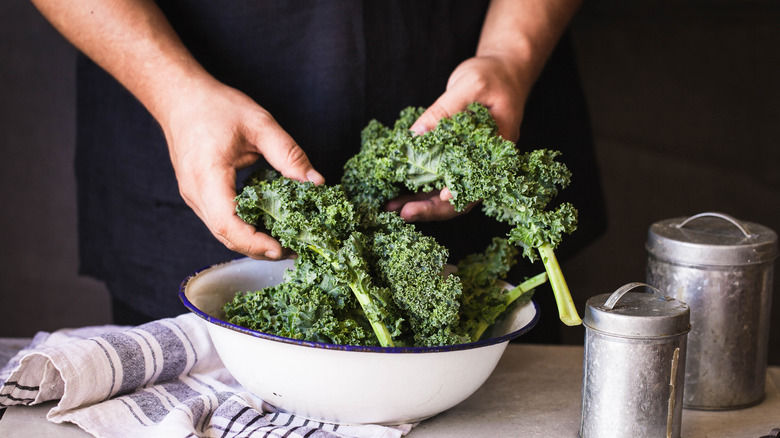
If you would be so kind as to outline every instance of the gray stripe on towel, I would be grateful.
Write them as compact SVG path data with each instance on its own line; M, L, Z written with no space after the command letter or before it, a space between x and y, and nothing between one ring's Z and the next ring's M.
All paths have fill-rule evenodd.
M157 381L162 382L175 379L179 376L183 374L187 365L187 351L186 347L178 335L169 328L162 324L158 323L150 323L138 327L137 330L149 333L159 343L159 348L152 348L152 355L162 354L163 366Z
M141 347L136 340L124 333L119 332L105 334L101 336L104 340L110 344L119 358L122 371L122 380L118 394L123 394L131 392L142 385L145 379L145 362Z

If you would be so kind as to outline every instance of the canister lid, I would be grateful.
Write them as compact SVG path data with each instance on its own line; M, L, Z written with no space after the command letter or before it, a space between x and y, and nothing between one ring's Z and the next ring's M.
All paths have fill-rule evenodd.
M732 266L762 263L777 258L777 234L770 228L750 222L743 222L722 213L709 212L695 215L687 218L683 217L664 220L652 224L648 232L648 238L646 246L648 253L662 260L693 265L716 266Z
M690 310L688 305L683 302L667 296L655 287L642 283L634 282L623 286L611 294L603 294L592 297L587 301L583 322L586 328L622 337L641 338L656 338L679 335L690 331ZM634 291L643 287L652 293L645 293Z

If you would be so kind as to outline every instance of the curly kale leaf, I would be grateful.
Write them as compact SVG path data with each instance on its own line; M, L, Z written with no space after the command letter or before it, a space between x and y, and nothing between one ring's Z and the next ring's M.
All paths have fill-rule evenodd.
M460 339L454 330L458 322L459 299L462 292L460 282L454 277L446 277L442 275L448 256L447 250L430 237L422 234L415 229L413 225L403 224L395 228L372 233L372 250L377 281L387 285L395 303L409 322L414 338L414 346L434 346L458 343Z
M509 309L515 305L524 304L531 299L533 289L546 281L546 274L539 275L510 290L505 287L505 283L501 282L516 262L517 250L507 239L495 237L484 252L467 256L458 263L455 275L459 277L463 285L463 293L460 308L460 324L457 330L461 335L473 342L478 341L484 332Z
M310 260L299 258L296 262L294 269L286 272L284 282L260 291L251 291L239 292L233 300L225 304L224 309L228 321L234 324L266 333L307 341L354 345L376 345L376 337L348 287Z
M314 252L322 254L335 252L350 235L354 229L356 220L352 205L338 186L315 185L310 182L301 182L281 177L271 180L256 176L249 179L249 183L236 198L238 216L247 223L257 226L261 224L286 247L292 249L300 255ZM275 177L275 173L268 173L265 177Z
M576 211L572 205L565 203L553 208L548 206L559 190L570 183L570 172L564 164L555 160L559 152L545 149L519 154L514 144L499 137L495 123L486 107L473 103L465 111L439 121L437 128L418 137L410 133L408 128L422 109L406 109L392 130L373 121L363 133L361 152L346 164L342 183L347 193L356 204L366 203L372 208L378 208L405 188L414 191L428 191L447 187L453 196L451 202L457 211L480 200L485 214L513 226L508 236L510 242L522 248L522 255L532 261L541 258L552 284L563 322L573 326L581 322L572 303L570 292L552 251L561 242L563 234L573 233L577 223Z
M564 164L554 160L560 152L544 149L539 149L523 154L520 158L514 182L506 185L496 196L483 198L483 210L487 215L514 226L509 235L510 242L523 247L523 256L533 260L539 259L535 250L547 243L555 249L561 241L563 235L573 232L577 224L577 212L571 204L564 203L552 210L548 209L549 202L558 194L559 189L567 186L570 181L570 172Z
M270 181L261 176L252 179L237 198L239 215L245 220L261 223L284 244L297 252L296 271L302 266L316 266L317 277L310 273L289 277L297 282L294 287L278 286L279 290L330 308L334 307L321 299L313 299L312 294L321 293L322 277L343 290L350 290L356 304L353 308L359 307L365 321L373 327L379 346L407 345L426 346L454 344L460 340L453 331L457 324L461 289L456 277L447 278L441 275L448 256L447 250L430 237L422 234L396 214L362 206L354 209L339 186L316 186L279 177ZM286 319L306 320L300 316L302 305L291 307L281 298L268 299ZM308 330L306 339L335 338L325 330L316 332L304 323ZM292 334L289 322L277 330ZM285 320L275 313L273 321Z
M262 222L267 230L285 246L297 252L299 257L312 262L351 290L361 307L366 318L373 328L380 345L385 346L394 346L393 335L401 324L400 316L392 308L392 301L386 298L387 293L372 283L369 268L365 261L365 239L355 228L359 221L355 216L354 209L339 186L317 186L309 182L301 182L282 177L271 180L261 177L250 178L249 183L237 197L237 214L245 221L257 226Z
M361 133L361 153L355 155L346 162L341 184L348 196L357 204L367 206L374 209L379 209L386 201L395 197L400 193L401 183L406 177L405 173L399 169L396 160L390 157L397 153L396 149L398 144L404 144L410 140L413 134L409 129L421 113L420 109L408 108L402 112L393 129L387 128L376 120L372 120Z
M543 149L519 154L514 143L505 140L497 134L497 127L486 107L473 103L465 111L439 121L437 128L423 135L415 136L408 129L423 109L405 108L392 130L373 120L363 132L361 151L346 163L341 185L356 205L366 203L376 209L400 193L402 188L417 191L428 191L447 187L453 196L451 202L458 211L474 202L482 201L483 210L487 215L515 226L517 230L512 236L512 242L524 247L523 255L534 261L538 258L534 250L545 243L557 246L563 233L571 233L576 227L576 211L570 205L555 213L550 213L546 210L549 203L570 181L570 173L564 164L555 160L559 152Z
M368 262L370 256L366 236L359 232L355 232L346 240L344 244L335 255L335 259L331 260L331 265L338 276L348 284L369 322L373 328L381 346L398 346L404 344L403 337L404 318L398 310L390 293L386 288L378 285L371 274L371 267Z
M406 108L391 129L374 120L363 130L361 151L347 162L340 186L327 186L289 180L272 171L252 176L237 199L237 214L246 222L265 229L285 246L298 253L294 273L288 275L284 283L262 291L240 294L224 308L235 323L263 331L300 339L344 344L393 346L400 345L431 346L478 340L485 330L513 304L530 300L530 290L550 279L562 320L571 326L580 322L553 251L564 235L576 229L576 210L569 204L549 206L559 190L570 184L570 173L563 163L556 161L557 151L542 149L520 154L513 143L501 138L487 108L474 103L465 111L439 121L437 128L423 135L414 135L409 129L422 112L421 108ZM514 226L505 239L497 237L485 252L460 261L456 275L443 275L449 252L432 238L422 234L394 213L383 211L383 204L405 191L429 191L446 187L453 195L452 204L458 211L479 200L486 215ZM508 291L501 281L514 263L519 250L532 261L540 257L547 271Z

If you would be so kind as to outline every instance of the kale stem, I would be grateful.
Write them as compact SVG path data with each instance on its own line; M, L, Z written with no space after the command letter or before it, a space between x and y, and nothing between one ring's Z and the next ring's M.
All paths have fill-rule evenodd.
M506 309L516 300L537 287L546 282L548 277L546 273L542 273L526 280L509 291L504 296L506 305ZM481 320L478 324L469 334L471 341L475 342L479 340L487 329L495 323L495 320L489 321Z
M582 323L575 306L568 287L556 257L551 246L547 243L538 248L541 258L546 270L556 301L561 321L568 326L576 326Z
M546 272L544 272L526 280L509 291L506 295L507 304L511 303L526 293L547 282L548 276Z
M356 282L351 282L349 285L362 308L374 331L382 347L394 347L393 339L386 326L378 317L376 311L370 311L373 304L370 296L366 291L362 290Z
M350 276L349 286L355 296L379 341L381 347L395 347L392 336L384 323L377 314L371 295L362 287L352 266L349 266ZM333 252L309 243L308 247L331 263L335 270L339 269L339 264L334 262L334 256Z

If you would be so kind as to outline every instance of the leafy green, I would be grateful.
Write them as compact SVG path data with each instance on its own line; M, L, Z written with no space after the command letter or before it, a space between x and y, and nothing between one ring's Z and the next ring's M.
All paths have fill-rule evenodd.
M391 129L373 120L362 132L362 150L346 163L341 185L328 186L290 180L271 170L254 174L237 197L237 214L246 222L262 228L298 254L293 269L286 273L284 283L259 291L242 291L223 308L232 323L266 332L297 339L340 344L395 346L437 346L478 340L494 322L515 305L529 301L534 288L550 279L564 323L575 324L579 319L552 249L576 226L576 210L568 203L549 209L549 203L570 180L568 169L555 159L559 153L544 149L519 154L514 145L498 136L496 125L485 107L473 103L468 110L440 121L436 129L423 135L413 135L409 129L423 109L406 108ZM454 194L451 201L457 210L480 200L484 213L514 227L506 237L496 237L484 252L461 259L454 274L448 275L448 251L433 238L422 234L395 213L382 210L385 203L405 190L428 191L446 187ZM503 281L520 254L533 261L541 257L547 271L509 290Z
M373 234L372 251L376 281L387 285L396 304L404 314L409 323L414 336L415 345L428 346L456 344L460 339L454 331L458 321L459 300L462 293L460 282L453 276L446 277L442 275L448 255L447 251L431 237L424 236L412 226L404 224L394 229ZM396 217L395 213L384 213Z
M484 252L467 256L458 263L456 272L462 282L464 291L460 311L461 322L457 331L464 334L471 339L479 339L486 330L508 309L512 306L527 303L532 297L534 288L547 281L547 273L539 274L525 281L512 289L507 289L504 283L497 281L505 279L510 269L516 262L517 249L506 239L495 237Z
M346 163L342 184L346 192L355 203L378 208L405 189L419 191L448 188L453 196L451 201L456 210L462 210L471 203L480 201L484 214L513 226L508 236L509 242L522 248L522 255L533 262L541 257L555 294L562 321L570 326L581 323L559 265L553 251L562 240L562 235L573 232L577 224L577 212L571 204L563 203L554 208L549 205L560 189L569 185L571 175L566 165L555 160L559 152L547 149L540 149L520 154L513 143L499 136L495 122L486 107L473 103L465 111L441 120L435 129L423 135L415 135L408 129L422 112L422 108L406 108L391 129L374 120L363 130L361 151Z
M329 283L346 286L353 294L378 338L381 346L393 346L393 334L388 327L397 327L401 322L386 289L372 284L366 251L367 237L356 229L357 219L353 207L339 187L317 186L310 182L300 182L285 178L268 179L278 175L270 171L252 178L237 199L237 213L242 220L257 225L262 222L272 235L279 239L281 244L295 251L299 256L295 263L296 271L301 265L317 266ZM311 329L309 321L297 318L298 331L306 340L305 333ZM304 283L301 288L309 287Z
M227 317L232 323L255 330L295 339L350 345L363 345L375 343L377 338L364 315L356 310L360 307L349 288L312 261L297 263L295 269L286 272L284 282L265 289L261 292L242 292L224 306Z

